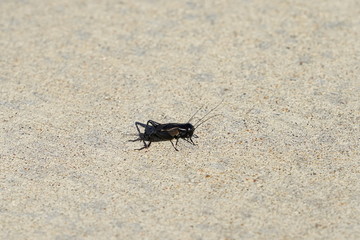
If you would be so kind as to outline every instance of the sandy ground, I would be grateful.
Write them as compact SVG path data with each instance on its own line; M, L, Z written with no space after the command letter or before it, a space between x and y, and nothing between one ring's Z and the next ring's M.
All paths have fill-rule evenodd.
M359 0L329 1L249 1L177 1L53 0L2 0L0 4L0 135L0 239L9 239L286 239L360 239L360 96L360 4ZM127 142L137 137L134 121L185 122L202 106L193 123L223 99L223 103L212 114L221 114L196 129L197 147L180 140L177 153L169 142L153 143L149 149L137 152L133 149L142 147L142 142Z

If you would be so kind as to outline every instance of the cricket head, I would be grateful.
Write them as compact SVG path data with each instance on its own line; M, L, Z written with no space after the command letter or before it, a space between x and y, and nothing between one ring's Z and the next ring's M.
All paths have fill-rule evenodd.
M181 124L181 125L178 130L179 130L180 139L181 138L191 138L194 134L195 128L191 123L187 123L185 124Z

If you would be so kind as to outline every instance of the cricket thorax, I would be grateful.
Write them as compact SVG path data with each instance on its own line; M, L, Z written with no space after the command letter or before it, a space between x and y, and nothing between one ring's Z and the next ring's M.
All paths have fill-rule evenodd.
M193 135L195 129L193 125L189 123L185 123L187 124L179 124L179 134L181 138L191 138Z

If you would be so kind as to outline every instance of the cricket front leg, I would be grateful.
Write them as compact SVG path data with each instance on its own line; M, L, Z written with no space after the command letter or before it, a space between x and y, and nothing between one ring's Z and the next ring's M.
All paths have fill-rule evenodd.
M191 137L190 136L190 141L193 145L197 146L196 145L193 141Z
M185 141L191 144L196 146L197 144L196 145L190 137L189 139L183 138Z

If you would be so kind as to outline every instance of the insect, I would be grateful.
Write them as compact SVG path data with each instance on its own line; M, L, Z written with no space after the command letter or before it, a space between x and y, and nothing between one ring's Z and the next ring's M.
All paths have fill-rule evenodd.
M190 123L196 115L202 108L198 109L192 116L187 123L159 123L152 120L148 120L146 124L138 122L134 122L139 134L139 138L134 140L129 140L133 142L138 141L143 141L144 147L135 150L140 150L144 149L149 148L152 142L165 141L170 141L175 150L178 151L177 146L179 139L182 139L191 144L196 145L192 138L198 138L198 136L194 133L197 128L212 118L219 115L215 115L210 117L204 120L205 116L206 117L218 107L223 101L222 101L207 113L193 125ZM143 127L145 129L143 133L140 131L139 126ZM175 145L173 142L174 138L176 141Z

